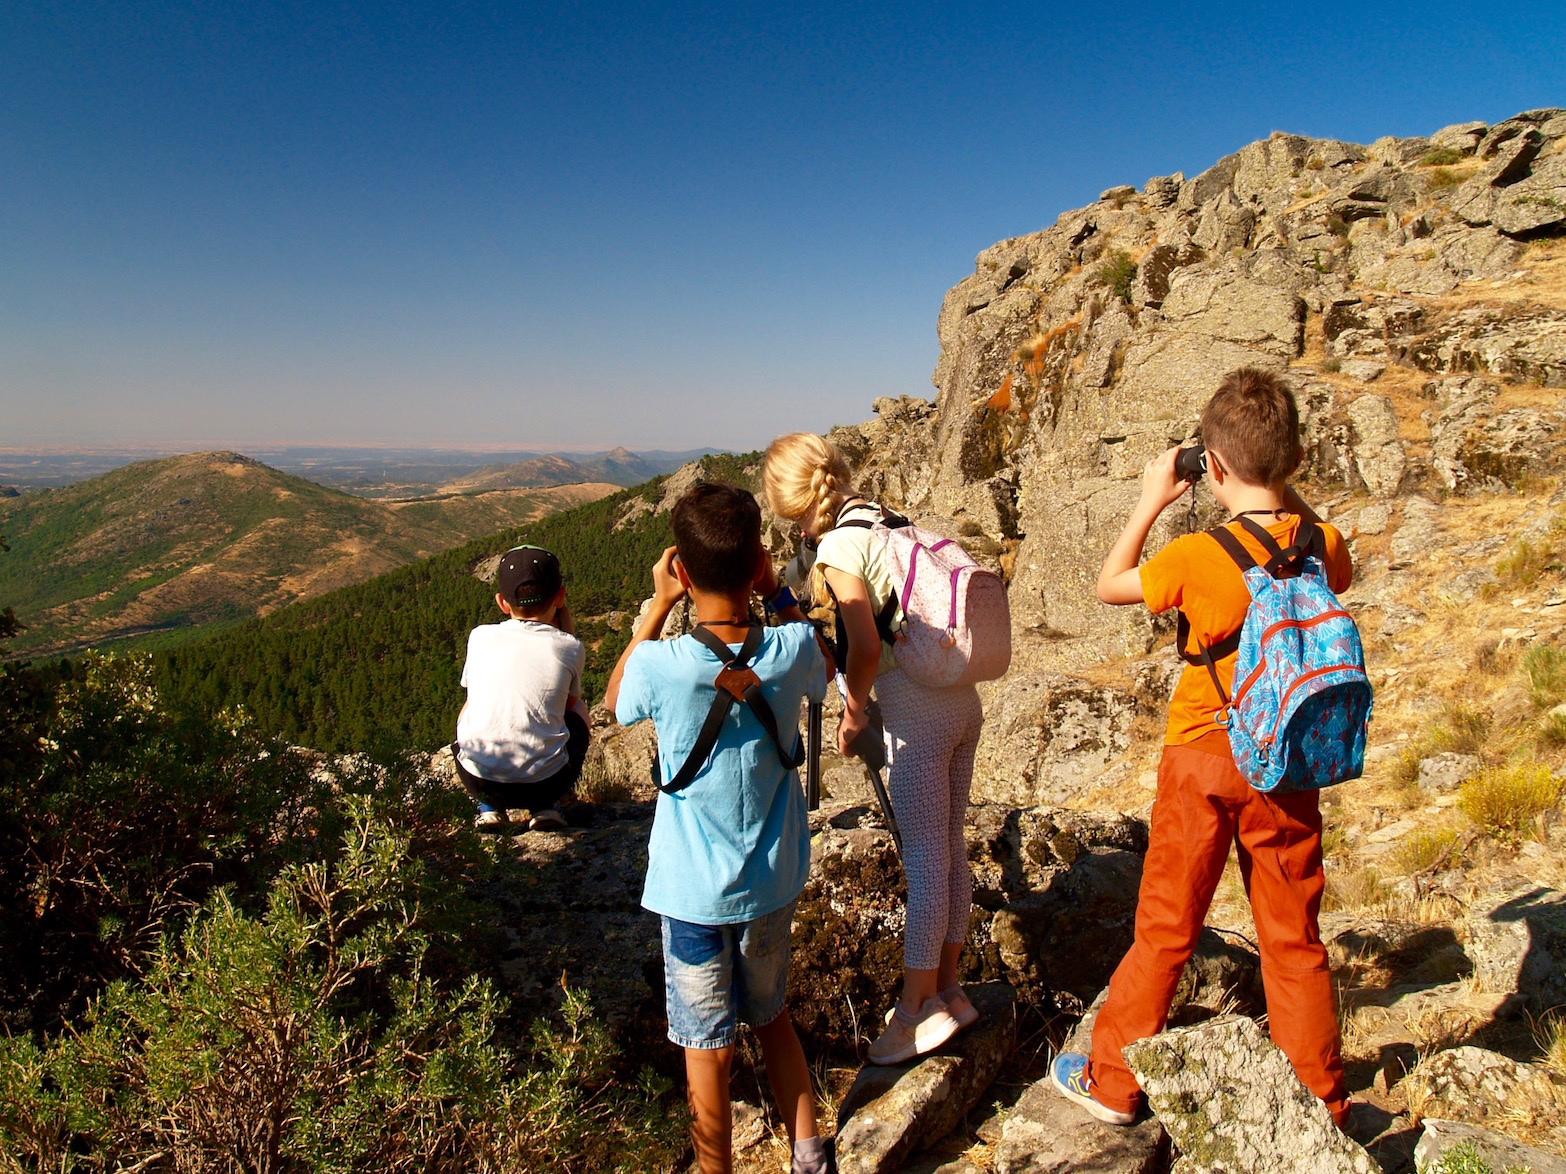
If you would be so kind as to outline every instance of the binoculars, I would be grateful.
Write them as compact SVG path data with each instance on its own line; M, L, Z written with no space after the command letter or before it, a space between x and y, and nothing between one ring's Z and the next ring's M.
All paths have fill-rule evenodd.
M1189 482L1200 480L1206 474L1208 463L1204 446L1198 444L1191 447L1179 448L1175 460L1175 471L1180 478Z

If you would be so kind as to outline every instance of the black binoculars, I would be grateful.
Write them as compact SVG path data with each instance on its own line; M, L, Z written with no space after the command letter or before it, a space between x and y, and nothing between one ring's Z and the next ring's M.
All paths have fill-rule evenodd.
M1181 479L1191 482L1199 480L1206 474L1208 462L1204 446L1198 444L1191 447L1179 448L1175 460L1175 471Z

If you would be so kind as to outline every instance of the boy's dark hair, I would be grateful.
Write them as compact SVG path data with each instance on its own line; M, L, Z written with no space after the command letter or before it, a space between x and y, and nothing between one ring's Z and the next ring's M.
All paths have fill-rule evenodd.
M679 498L670 517L679 557L694 585L704 590L729 594L753 583L761 548L759 506L751 492L722 482L702 482Z
M1278 375L1253 367L1244 367L1227 374L1201 413L1200 429L1203 445L1217 450L1228 470L1242 482L1255 485L1273 485L1290 476L1299 460L1299 412L1293 393Z

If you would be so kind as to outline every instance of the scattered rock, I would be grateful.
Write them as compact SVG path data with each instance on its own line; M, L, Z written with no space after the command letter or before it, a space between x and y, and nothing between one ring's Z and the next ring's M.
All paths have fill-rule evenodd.
M1384 534L1390 519L1390 505L1383 503L1371 503L1360 510L1355 518L1354 529L1357 533L1372 535Z
M1298 1080L1288 1059L1248 1017L1226 1016L1195 1027L1174 1029L1125 1046L1124 1056L1178 1150L1187 1171L1231 1174L1263 1170L1283 1174L1330 1172L1378 1174L1378 1168L1367 1152L1337 1129L1326 1107Z
M1368 489L1376 497L1389 497L1395 495L1403 477L1407 462L1398 434L1398 419L1391 402L1386 397L1366 395L1354 400L1348 407L1347 412L1354 429L1355 441L1354 451L1356 466Z
M1359 382L1366 383L1373 382L1381 376L1386 369L1386 364L1372 360L1352 359L1341 362L1340 369L1342 374Z
M1486 989L1504 995L1515 994L1535 1008L1549 1008L1566 1003L1566 892L1530 885L1474 904L1465 920L1468 953L1473 962L1475 977Z
M1443 752L1420 760L1418 767L1417 785L1422 789L1437 794L1453 792L1465 781L1480 769L1481 763L1477 755Z
M1454 1150L1476 1157L1496 1174L1509 1174L1514 1171L1526 1171L1530 1174L1566 1174L1566 1158L1525 1145L1499 1132L1472 1125L1427 1117L1423 1121L1423 1132L1414 1152L1417 1174L1445 1174L1441 1158Z
M1165 1167L1169 1147L1167 1135L1155 1116L1146 1115L1129 1129L1102 1124L1058 1094L1045 1077L1029 1086L1005 1118L995 1153L995 1174L1088 1174L1154 1174ZM1092 1025L1104 997L1102 991L1064 1044L1065 1050L1087 1053L1091 1048Z
M1566 1100L1545 1069L1516 1061L1492 1051L1470 1045L1432 1054L1409 1075L1410 1097L1418 1100L1433 1115L1474 1124L1485 1124L1503 1120L1539 1125L1560 1117Z
M983 1018L940 1051L911 1064L885 1067L864 1066L840 1106L837 1139L839 1169L845 1174L888 1174L902 1169L906 1157L935 1143L956 1127L989 1087L1015 1042L1015 992L1000 983L970 986L967 991Z

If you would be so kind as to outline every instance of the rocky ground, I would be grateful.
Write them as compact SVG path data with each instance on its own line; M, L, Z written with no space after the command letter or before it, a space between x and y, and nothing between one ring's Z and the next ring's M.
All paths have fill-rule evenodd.
M1566 818L1561 803L1566 747L1566 490L1559 488L1566 446L1566 112L1549 110L1364 146L1277 134L1203 172L1115 188L1041 232L990 247L940 309L936 400L878 400L875 420L833 433L873 494L961 541L1009 578L1017 652L1009 676L985 689L987 718L967 836L976 882L967 978L987 984L992 1027L934 1067L849 1092L896 982L901 911L898 864L859 767L829 759L811 885L799 909L791 1009L819 1063L827 1115L844 1133L846 1170L1138 1171L1436 1169L1443 1149L1544 1172L1566 1152ZM1276 1070L1278 1057L1246 1016L1263 1016L1248 906L1231 862L1172 1024L1141 1056L1156 1116L1120 1134L1071 1113L1038 1082L1048 1058L1094 1000L1129 938L1166 699L1180 670L1169 622L1097 604L1090 586L1153 454L1191 435L1201 405L1224 373L1245 363L1285 372L1306 414L1302 489L1349 538L1358 571L1350 593L1377 693L1366 777L1325 793L1328 890L1321 923L1340 985L1344 1039L1357 1110L1350 1142L1276 1080L1276 1103L1248 1099L1235 1074ZM661 979L654 922L636 907L650 808L630 802L600 805L569 833L523 836L491 897L514 943L508 971L516 994L543 1007L564 970L650 1055L659 1054ZM601 797L647 800L653 748L649 731L615 732L601 714L589 785ZM745 1110L746 1168L777 1168L782 1152L763 1109ZM1154 546L1187 527L1179 506L1155 530ZM736 1094L766 1104L753 1066ZM769 540L781 555L793 536L769 521ZM1198 524L1216 521L1207 492L1197 493Z

